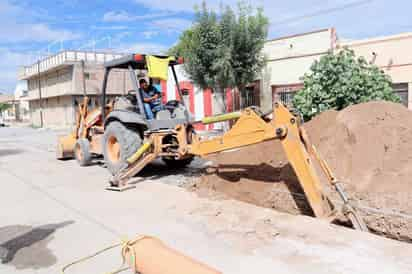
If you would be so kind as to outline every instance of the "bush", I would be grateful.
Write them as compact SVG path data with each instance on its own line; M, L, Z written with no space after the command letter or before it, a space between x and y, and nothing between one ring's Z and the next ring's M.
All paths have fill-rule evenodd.
M395 102L400 102L400 98L394 93L391 84L391 79L381 70L377 66L370 64L362 57L356 58L353 51L346 48L336 54L330 53L322 57L319 61L315 61L312 65L309 73L305 74L304 79L304 88L295 95L293 99L293 105L303 116L305 120L309 120L318 113L331 109L340 110L345 108L350 105L376 100L385 100Z

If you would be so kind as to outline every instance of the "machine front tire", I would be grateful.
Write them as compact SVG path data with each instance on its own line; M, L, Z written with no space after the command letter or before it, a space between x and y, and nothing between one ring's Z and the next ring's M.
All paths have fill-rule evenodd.
M76 159L80 166L89 166L92 160L92 155L90 151L90 144L88 140L83 138L82 139L78 139L75 145L74 150L74 154Z
M135 153L142 144L142 139L138 131L129 127L126 125L118 121L114 121L109 123L106 128L104 132L102 145L104 145L102 149L105 162L107 167L111 174L116 174L123 168L127 166L127 159Z

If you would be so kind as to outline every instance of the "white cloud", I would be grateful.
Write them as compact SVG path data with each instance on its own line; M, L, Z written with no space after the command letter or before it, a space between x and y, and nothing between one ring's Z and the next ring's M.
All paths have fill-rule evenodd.
M120 11L118 12L114 11L110 11L110 12L105 13L103 17L103 21L108 22L119 22L128 21L132 21L133 19L131 15L124 11Z
M115 52L132 53L153 54L160 54L165 53L168 49L167 45L156 43L134 42L136 43L131 43L119 45L120 46L115 47Z
M59 40L72 40L77 39L81 37L81 35L66 30L52 29L48 26L44 24L21 24L7 23L5 28L0 32L0 42L21 42L28 41L43 42Z
M14 91L17 79L17 74L19 66L26 64L30 61L31 57L29 54L12 51L6 48L0 48L0 60L2 60L0 63L0 90L10 92Z
M161 0L135 0L136 3L141 4L149 8L161 10L176 11L187 11L191 12L195 6L199 6L202 4L202 0L184 0L186 1L172 0L167 1ZM238 1L236 0L223 1L217 0L208 0L207 3L208 7L215 8L213 9L218 9L221 3L230 5L235 6Z
M302 1L245 0L256 7L263 7L266 15L271 22L269 34L269 38L276 37L331 27L336 27L339 34L343 36L362 37L410 30L411 26L405 23L410 21L410 11L412 8L412 1L397 1L395 5L388 5L388 1L382 0L309 0ZM135 2L155 11L162 11L185 12L193 13L194 6L200 6L203 0L170 0L166 1L162 0L134 0ZM230 6L235 9L239 0L206 0L207 6L219 12L221 4ZM401 27L406 24L407 26Z
M44 42L58 40L71 40L79 38L80 35L68 30L58 29L52 28L48 25L43 23L31 23L30 20L39 15L37 12L30 9L21 7L6 0L1 2L0 3L0 24L2 29L0 32L0 43L33 41L34 42Z
M54 28L44 23L38 23L47 17L47 13L38 9L34 9L21 2L4 0L0 0L0 23L1 27L0 36L0 67L0 90L14 91L17 80L17 71L19 66L26 65L34 61L34 56L29 52L19 52L14 49L15 47L26 48L30 47L30 42L50 42L58 40L73 40L81 37L81 35L69 30Z
M142 32L142 33L145 39L150 39L158 35L159 35L159 31L146 31Z
M155 29L159 31L174 32L179 32L179 33L190 27L192 23L192 21L184 19L178 18L166 18L164 19L153 20L148 24L150 28Z
M91 29L100 30L125 30L130 28L128 26L120 25L115 25L113 26L91 26Z
M173 15L174 13L167 11L155 13L153 12L143 15L134 15L129 13L125 11L109 11L103 15L103 21L106 22L127 22L134 21L151 19L169 16Z

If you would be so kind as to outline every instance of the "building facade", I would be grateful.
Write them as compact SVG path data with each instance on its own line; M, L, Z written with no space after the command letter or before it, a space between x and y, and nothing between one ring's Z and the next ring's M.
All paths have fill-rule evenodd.
M64 51L52 56L48 57L30 66L21 68L18 74L19 80L27 80L27 95L25 99L29 104L30 121L34 126L55 127L67 127L75 124L76 111L85 93L90 99L90 107L95 107L101 104L99 96L104 75L104 70L103 63L123 56L119 54L77 51ZM107 90L108 98L118 95L124 94L132 88L126 71L113 71L110 75L109 84Z
M274 39L266 42L263 51L267 59L267 64L262 73L261 82L261 106L265 111L271 109L274 101L280 100L287 104L289 104L295 92L303 87L303 83L302 79L305 73L309 71L310 67L316 59L318 60L329 52L334 50L337 40L335 28L331 28Z
M268 60L267 65L263 71L261 79L261 107L264 109L270 109L274 101L279 100L289 105L295 93L303 87L303 77L305 73L309 72L311 64L329 52L337 51L345 47L352 49L357 56L361 56L371 63L376 65L384 71L392 79L394 91L401 97L402 103L410 109L412 109L412 95L409 94L412 87L412 57L408 51L412 46L412 33L408 33L371 39L348 41L342 41L338 39L336 32L334 28L321 30L285 37L267 41L264 48L264 52Z
M400 96L402 103L410 109L412 109L412 96L410 92L412 89L412 56L410 52L412 48L412 33L404 33L404 34L361 40L346 42L341 42L338 44L338 48L347 47L354 50L355 54L358 56L362 56L369 62L376 65L389 75L393 83L393 90Z

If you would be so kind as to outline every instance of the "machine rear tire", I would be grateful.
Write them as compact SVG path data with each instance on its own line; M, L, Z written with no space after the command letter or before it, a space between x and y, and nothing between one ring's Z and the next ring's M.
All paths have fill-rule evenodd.
M82 139L78 139L75 145L74 150L74 154L76 159L80 166L89 166L92 160L92 155L90 151L90 144L88 140L83 138Z
M113 175L118 173L121 169L127 166L127 159L135 153L142 144L142 139L139 133L136 129L133 129L122 123L118 121L112 121L107 126L104 132L102 145L104 145L102 149L105 162L108 169Z

